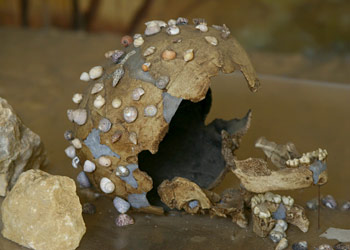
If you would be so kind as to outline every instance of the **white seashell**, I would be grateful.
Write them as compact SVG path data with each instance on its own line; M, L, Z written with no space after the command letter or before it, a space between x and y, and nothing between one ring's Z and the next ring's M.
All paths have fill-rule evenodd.
M68 157L73 159L76 155L76 151L74 147L72 146L70 146L65 149L65 153L67 156Z
M279 195L274 195L273 200L274 203L279 204L281 201L281 196Z
M137 109L134 107L126 107L123 112L124 120L129 123L131 123L136 120L136 119L138 115Z
M143 56L146 57L153 54L155 52L156 48L154 46L150 46L152 47L147 48L144 53Z
M217 39L215 37L211 36L205 36L205 40L210 44L214 46L216 46L218 43Z
M92 68L91 68L89 72L89 75L91 79L96 79L102 76L103 72L103 67L101 66L96 66Z
M131 142L135 145L137 145L137 134L134 132L130 132L129 137L130 142Z
M147 26L151 24L151 23L155 23L156 24L160 27L166 27L167 25L164 21L158 20L151 20L153 21L149 21L144 24Z
M105 177L103 177L100 182L100 187L103 192L108 194L113 192L115 190L115 186L111 180Z
M183 25L188 24L188 19L183 17L179 17L176 22L177 25Z
M91 94L95 94L101 91L104 87L105 86L101 83L98 83L94 84L94 85L91 91Z
M83 95L79 93L75 93L77 94L74 94L72 99L74 103L78 104L82 101L83 97Z
M112 107L117 109L118 108L120 107L122 103L121 99L120 99L116 97L116 98L113 99L112 103Z
M67 112L67 116L69 121L73 122L74 120L74 110L70 109L68 109Z
M194 28L201 30L199 31L203 32L207 32L208 30L207 24L203 23L199 24Z
M116 70L115 71L113 74L113 79L112 86L114 87L118 84L120 80L123 76L125 72L124 71L123 67L119 68Z
M180 31L179 27L175 26L169 26L166 30L167 34L172 35L176 35L180 33Z
M143 33L147 36L153 35L159 33L161 29L161 28L158 23L154 22L147 22L146 27L147 25L145 32Z
M147 117L152 117L156 115L157 113L157 109L155 105L149 105L145 107L144 111L144 115Z
M177 21L173 19L170 19L168 22L168 26L175 26L177 23Z
M94 101L94 107L98 109L100 109L105 103L105 99L100 95L98 95Z
M143 88L139 87L135 89L134 89L132 93L132 99L136 101L140 100L141 96L144 95L145 92Z
M136 48L141 46L144 42L144 40L142 36L141 36L137 38L136 38L133 43Z
M85 124L85 123L87 119L87 111L85 109L81 109L73 110L69 109L71 110L67 110L67 114L68 118L71 122L75 122L76 124L81 125Z
M90 173L95 171L96 167L94 163L92 161L86 160L84 163L83 169L85 172L89 172Z
M107 132L111 129L112 124L111 124L110 120L109 120L106 118L102 118L99 123L98 129L101 131L106 133Z
M184 59L186 63L187 62L193 60L194 56L193 49L190 49L186 51L184 55Z
M287 248L288 246L288 240L286 238L282 238L277 245L275 249L276 250L283 250Z
M82 148L82 144L80 140L77 138L76 138L71 141L71 142L73 146L77 149L81 149Z
M118 166L116 170L116 176L123 177L125 177L129 175L130 173L129 169L124 166Z
M111 164L112 163L110 158L104 156L100 156L102 157L99 157L98 161L99 165L106 167L109 167Z
M80 80L85 81L86 81L86 82L90 80L90 77L88 73L87 72L83 72L80 76Z
M74 168L78 168L78 164L80 163L80 158L79 160L78 156L75 156L72 160L72 165Z
M155 85L156 85L157 88L161 89L165 89L169 82L169 77L167 76L160 76L156 81Z

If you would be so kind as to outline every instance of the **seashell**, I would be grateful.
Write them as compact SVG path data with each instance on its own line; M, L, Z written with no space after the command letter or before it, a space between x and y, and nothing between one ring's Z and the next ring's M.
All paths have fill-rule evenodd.
M87 72L83 72L80 76L80 80L85 81L86 81L86 82L90 80L90 77L88 73Z
M100 156L102 157L99 157L98 161L99 165L100 165L104 167L109 167L112 163L110 158L104 156Z
M115 197L113 200L113 204L115 208L116 208L119 213L123 214L127 212L130 208L130 203L119 197Z
M294 243L292 246L292 250L308 250L308 243L306 241L302 241L300 242Z
M150 46L152 47L147 48L144 53L143 56L146 57L153 54L155 52L156 48L154 46Z
M123 76L125 72L124 71L123 67L119 67L121 68L116 69L114 73L113 74L113 79L112 86L114 87L118 84L120 80Z
M65 149L65 153L67 156L68 157L72 159L76 156L76 151L74 147L72 146L70 146Z
M76 177L78 184L79 182L80 187L84 188L88 188L91 187L91 184L85 172L83 171L82 171L77 175L77 179Z
M162 56L163 60L167 61L169 60L173 60L176 56L176 52L171 50L164 50L162 54Z
M328 208L333 209L335 209L337 206L337 204L333 196L332 195L328 195L322 198L322 204Z
M350 210L350 201L346 201L341 207L342 212L343 211L347 211Z
M177 21L176 22L177 25L184 25L188 24L188 19L183 17L178 17Z
M111 58L111 59L114 63L118 63L121 59L125 53L124 51L119 50L115 50L113 54L112 54L110 58Z
M124 214L117 215L119 216L117 217L115 222L116 226L121 227L134 224L134 219L130 216L129 215L124 213Z
M205 36L205 40L210 44L214 46L216 46L218 43L217 39L215 37L211 36Z
M311 210L316 210L318 207L318 199L315 198L306 202L306 207Z
M130 142L131 142L135 145L137 145L137 136L136 132L130 132L129 137Z
M86 160L84 163L83 169L85 172L89 172L90 173L95 171L96 167L94 163L92 161Z
M269 234L269 238L275 243L281 242L280 241L281 239L287 236L286 235L284 232L283 232L272 230Z
M192 19L192 20L195 26L196 25L203 24L207 24L206 20L203 18L196 18Z
M155 105L148 105L144 110L144 115L147 117L152 117L156 115L157 113L157 109Z
M124 119L127 123L131 123L135 121L138 115L137 109L134 107L126 107L123 112Z
M169 77L167 76L160 76L156 81L155 85L156 85L157 88L161 89L165 89L169 82Z
M208 30L208 28L206 24L204 23L202 23L198 25L197 24L195 28L201 31L202 32L207 32Z
M101 91L104 87L103 83L98 83L94 84L94 85L91 91L91 94L95 94Z
M106 57L104 58L108 58L107 59L111 57L113 54L114 53L116 53L114 52L118 50L111 50L106 52L105 52L104 56Z
M73 114L74 110L70 109L68 109L67 112L67 116L69 121L73 122L74 118Z
M157 22L152 21L150 22L145 23L147 27L146 28L144 33L146 36L150 36L156 34L160 32L161 28Z
M164 21L158 20L151 20L153 21L149 21L144 24L147 26L149 26L151 24L156 24L160 27L163 28L161 27L166 27L167 25Z
M94 107L98 109L100 109L105 103L105 99L100 95L98 95L94 101Z
M67 114L68 118L71 122L75 122L76 124L81 125L85 124L85 123L87 119L87 111L85 109L81 109L73 110L69 109L71 110L67 110Z
M134 47L140 47L144 42L144 40L141 34L135 34L134 37L134 43L133 41Z
M288 240L286 238L282 238L277 245L275 249L276 250L283 250L287 248L288 246Z
M323 244L314 249L319 250L333 250L335 249L331 246L327 244Z
M111 139L112 143L114 143L120 140L120 139L122 135L122 131L118 130L112 135Z
M170 19L169 21L168 19L168 26L175 26L177 23L178 22L174 19Z
M118 166L116 169L116 176L121 177L125 177L129 176L130 172L129 169L124 166Z
M78 156L75 156L72 160L72 165L74 168L78 168L79 162L80 164L80 158L79 160Z
M223 25L222 33L221 34L222 38L226 39L230 34L230 31L228 27L224 24Z
M277 220L276 227L278 226L282 228L283 231L286 231L288 227L288 225L286 221L282 220Z
M111 124L110 120L109 120L106 118L102 118L99 123L98 129L103 132L108 132L111 128L112 124Z
M135 89L134 89L132 93L132 99L135 101L141 100L140 99L145 92L143 88L139 87Z
M147 62L142 65L142 70L145 72L149 71L149 69L151 65L151 63L149 62Z
M103 192L108 194L113 192L115 190L115 186L111 180L105 177L103 177L100 182L100 187Z
M125 35L127 36L123 36L121 40L121 42L122 46L127 47L133 43L133 38L131 36Z
M96 66L92 68L91 68L89 72L89 75L91 79L96 79L102 76L103 72L103 67L101 66Z
M78 104L82 101L83 97L83 95L81 94L77 93L75 94L74 94L72 99L74 103Z
M85 203L82 206L82 213L85 214L89 214L91 215L96 213L96 209L95 205L94 205L91 203L87 203L89 202Z
M77 138L76 138L71 141L71 142L73 146L77 149L81 149L82 148L82 144L80 140Z
M66 132L65 130L64 137L65 139L69 141L73 140L74 138L74 136L73 131L69 130L67 130Z
M193 60L194 56L193 49L191 49L187 50L184 54L184 60L185 62L189 62L189 61Z
M180 33L180 29L176 26L169 26L166 30L167 34L172 35L176 35Z
M116 97L116 98L113 99L112 103L112 107L117 109L118 108L120 107L122 103L121 99L120 99Z

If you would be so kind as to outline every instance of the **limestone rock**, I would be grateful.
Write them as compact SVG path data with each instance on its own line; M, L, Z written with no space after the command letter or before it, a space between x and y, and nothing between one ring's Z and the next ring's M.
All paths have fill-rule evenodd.
M6 238L26 247L38 250L68 250L77 248L82 237L85 233L86 229L82 216L82 207L76 192L76 187L74 181L68 177L51 175L40 170L29 170L21 174L13 189L9 192L2 205L1 210L3 225L2 235Z
M11 189L22 172L32 168L37 169L47 163L46 153L43 145L41 142L40 137L25 126L5 99L0 98L0 196L6 196L7 191Z

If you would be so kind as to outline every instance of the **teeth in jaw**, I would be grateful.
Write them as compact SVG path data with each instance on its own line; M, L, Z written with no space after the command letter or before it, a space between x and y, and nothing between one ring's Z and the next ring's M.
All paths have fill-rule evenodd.
M289 197L283 196L282 197L282 201L284 205L289 206L293 206L294 202L294 199L292 197L288 196Z
M258 216L259 218L264 219L271 217L271 215L269 211L263 212L261 210Z
M259 207L255 206L253 210L253 212L256 216L257 215L261 212L260 211Z

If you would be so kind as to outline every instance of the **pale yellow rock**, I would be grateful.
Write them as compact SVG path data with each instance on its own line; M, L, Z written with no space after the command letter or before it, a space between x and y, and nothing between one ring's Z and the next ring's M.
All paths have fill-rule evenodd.
M40 170L30 170L21 174L13 189L9 192L2 205L1 210L3 225L2 235L6 238L26 247L38 250L67 250L76 249L79 245L80 241L86 230L82 215L82 207L76 192L76 187L74 181L68 177L51 175Z

